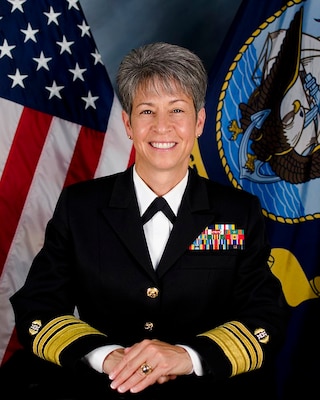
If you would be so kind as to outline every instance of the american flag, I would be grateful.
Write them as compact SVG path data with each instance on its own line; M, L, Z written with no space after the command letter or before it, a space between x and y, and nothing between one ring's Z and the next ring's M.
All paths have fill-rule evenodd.
M0 0L0 222L0 364L6 360L17 345L14 328L14 317L9 298L23 284L33 258L42 246L45 227L52 213L59 195L63 187L74 182L109 174L122 170L132 163L134 156L131 143L127 138L121 120L121 108L78 0Z

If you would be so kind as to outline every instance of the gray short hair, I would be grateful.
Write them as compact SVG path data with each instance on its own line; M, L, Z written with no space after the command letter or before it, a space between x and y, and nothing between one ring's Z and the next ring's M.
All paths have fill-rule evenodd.
M205 98L207 87L207 73L203 64L199 57L191 51L185 48L175 45L163 42L158 42L145 45L130 51L123 59L119 67L116 79L119 99L124 110L130 115L132 110L132 104L134 96L138 88L145 85L159 83L170 91L173 83L178 85L186 94L192 97L196 112L198 112L205 104Z

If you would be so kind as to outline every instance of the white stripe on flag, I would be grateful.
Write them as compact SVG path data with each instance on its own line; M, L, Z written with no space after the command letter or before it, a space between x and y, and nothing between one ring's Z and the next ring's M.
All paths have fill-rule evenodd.
M6 161L10 150L16 129L19 122L20 116L23 109L23 106L5 99L0 98L0 116L1 120L0 129L1 144L0 159L0 178L3 172Z
M127 168L132 146L132 141L128 139L122 120L121 113L122 109L119 100L115 94L108 123L106 137L104 141L102 152L96 172L94 177L109 175L121 171Z

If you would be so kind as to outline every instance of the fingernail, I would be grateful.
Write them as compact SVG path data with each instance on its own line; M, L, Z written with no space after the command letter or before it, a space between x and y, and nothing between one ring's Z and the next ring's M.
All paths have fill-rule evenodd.
M119 391L117 392L124 393L125 392L125 388L123 386L119 386L117 390Z

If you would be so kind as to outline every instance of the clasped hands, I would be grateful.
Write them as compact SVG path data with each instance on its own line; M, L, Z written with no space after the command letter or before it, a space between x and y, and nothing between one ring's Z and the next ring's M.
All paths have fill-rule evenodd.
M191 373L193 369L192 361L187 351L181 347L157 340L148 340L146 339L141 342L137 343L130 347L126 348L117 349L110 353L105 359L103 365L104 372L109 375L110 380L112 380L111 387L121 393L129 391L133 393L138 393L154 383L162 384L170 380L176 379L177 375L186 375Z

